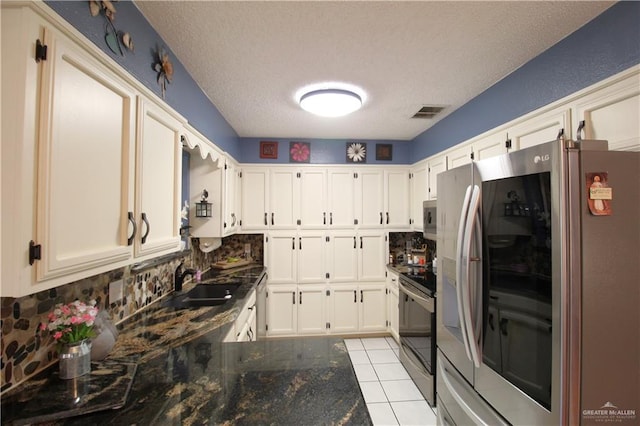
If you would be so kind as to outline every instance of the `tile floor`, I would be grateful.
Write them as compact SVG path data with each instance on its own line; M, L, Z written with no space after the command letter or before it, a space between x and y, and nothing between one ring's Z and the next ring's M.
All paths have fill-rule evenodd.
M344 340L372 421L376 425L419 425L423 426L436 425L436 416L434 411L423 397L398 359L399 350L398 345L392 337L380 337L378 338L356 338Z

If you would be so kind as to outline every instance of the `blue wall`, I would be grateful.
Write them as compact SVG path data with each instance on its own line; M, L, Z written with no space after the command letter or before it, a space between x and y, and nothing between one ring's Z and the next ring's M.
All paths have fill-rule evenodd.
M640 63L640 1L621 1L578 30L485 91L414 139L411 146L411 157L414 162L432 155L557 100ZM581 7L578 1L575 7Z
M194 81L177 58L131 1L114 2L117 11L114 25L118 31L129 32L134 40L135 52L125 51L125 57L114 54L108 47L105 41L105 20L103 16L91 17L87 1L48 1L45 3L54 10L149 89L161 97L161 91L157 81L157 72L152 68L156 60L154 54L159 46L168 52L174 66L174 75L173 82L167 85L165 100L171 107L188 119L189 123L223 150L238 158L237 134Z
M410 152L411 142L407 141L379 140L326 139L308 139L294 138L290 139L268 138L240 138L240 157L244 163L274 163L278 164L289 163L289 150L290 142L310 142L310 164L347 164L346 155L346 144L355 142L366 143L366 164L410 164ZM278 141L278 159L259 159L260 141ZM376 161L376 144L392 144L392 161Z
M496 84L409 142L397 141L367 140L367 164L411 164L550 103L626 69L640 62L640 1L620 1L592 21ZM175 69L174 82L167 87L166 102L188 119L192 125L221 148L241 162L288 163L289 141L306 141L311 143L311 164L346 164L345 140L305 139L240 138L200 89L174 55L170 52ZM127 0L116 3L117 13L114 26L119 30L131 33L136 47L135 53L126 52L124 57L113 54L104 42L104 17L90 17L87 1L46 1L53 9L151 90L160 95L156 72L152 68L156 46L167 47L135 6ZM277 160L259 159L259 144L260 140L278 140L279 151ZM393 145L393 161L375 162L375 143L389 143Z

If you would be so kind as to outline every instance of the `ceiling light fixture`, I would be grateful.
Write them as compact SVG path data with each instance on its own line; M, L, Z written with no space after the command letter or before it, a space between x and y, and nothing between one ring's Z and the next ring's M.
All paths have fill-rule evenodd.
M299 102L301 108L316 115L327 117L337 117L349 114L361 108L362 104L362 98L357 94L349 90L339 89L322 89L318 90L313 90L306 93L301 96Z

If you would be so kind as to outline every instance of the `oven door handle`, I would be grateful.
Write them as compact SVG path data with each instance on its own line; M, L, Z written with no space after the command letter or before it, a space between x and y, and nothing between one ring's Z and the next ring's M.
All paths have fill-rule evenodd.
M416 293L404 285L403 286L402 280L399 280L399 286L402 291L411 297L420 301L421 301L426 304L432 304L434 299L430 298L426 298Z

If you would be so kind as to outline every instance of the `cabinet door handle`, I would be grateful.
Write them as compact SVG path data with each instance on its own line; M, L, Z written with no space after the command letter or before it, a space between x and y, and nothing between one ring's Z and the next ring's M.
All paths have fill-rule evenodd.
M354 290L354 303L357 303L357 292L358 291Z
M301 241L302 243L302 239L300 236L299 238L299 249L302 250L302 245Z
M380 225L384 224L383 223L383 214L384 213L380 212Z
M292 238L292 250L295 250L295 238Z
M326 225L326 212L323 212L323 225Z
M360 293L361 297L360 302L363 303L363 290L361 290Z
M230 226L235 226L236 222L236 217L235 213L231 213L232 221L232 225Z
M332 225L332 212L330 212L330 223L328 224Z
M386 224L389 224L389 212L386 212Z
M275 225L274 217L274 213L272 211L271 216L271 224L272 226Z
M264 214L264 225L267 226L268 224L268 219L267 221L268 215L268 214L266 211Z
M296 304L295 297L295 292L296 291L292 292L292 301L294 305Z
M354 243L354 244L353 248L355 249L357 248L357 244L356 240L357 241L355 236L353 237Z
M142 221L145 223L146 227L146 231L144 235L142 236L141 241L142 244L146 244L145 243L150 231L150 226L146 213L143 212L141 215Z
M131 224L133 229L130 237L128 237L127 241L127 245L130 246L133 244L134 239L137 232L137 227L134 216L133 212L129 211L131 212L128 212L128 219Z
M363 237L360 237L360 249L364 248L363 247Z
M299 295L299 303L301 306L302 302L302 293L300 290Z

